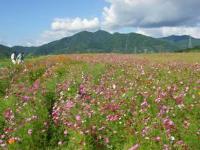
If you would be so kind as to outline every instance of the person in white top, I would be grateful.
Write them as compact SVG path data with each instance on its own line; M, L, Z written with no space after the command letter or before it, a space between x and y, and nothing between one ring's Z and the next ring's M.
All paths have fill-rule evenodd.
M21 53L20 52L17 56L17 64L19 64L23 63L23 54Z
M24 61L24 52L20 53L17 55L17 56L16 60L17 64L22 64Z
M17 55L16 57L17 53L15 52L14 51L11 55L11 60L13 64L16 64L16 59Z

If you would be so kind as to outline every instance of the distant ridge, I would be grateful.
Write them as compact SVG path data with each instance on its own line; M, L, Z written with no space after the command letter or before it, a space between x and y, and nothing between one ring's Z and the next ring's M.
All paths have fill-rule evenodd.
M161 39L166 40L173 41L174 42L178 42L183 40L187 40L192 36L185 35L173 35L169 36L161 38ZM193 38L194 37L192 37L192 38Z
M37 47L33 47L15 46L10 48L5 46L0 52L0 56L7 56L9 52L14 50L19 51L23 50L28 55L44 55L55 54L78 53L102 53L100 52L108 53L112 52L125 53L141 53L148 52L146 53L155 52L172 52L179 51L182 49L186 49L188 45L188 40L190 37L186 35L180 36L174 35L166 37L160 38L155 38L135 33L114 33L112 34L103 30L99 30L95 32L82 31L72 36L63 38ZM200 39L196 39L191 37L193 46L200 46Z
M0 58L7 57L9 57L12 50L12 49L6 46L0 44Z
M187 49L188 47L189 39L191 39L192 46L195 47L199 47L200 45L200 39L195 38L187 35L171 35L171 36L160 38L160 39L165 41L170 42L177 45L179 48L180 49Z
M123 33L114 33L112 34L108 32L101 30L94 32L82 31L72 36L63 38L38 47L14 47L12 48L18 50L23 49L27 49L26 52L28 51L29 54L36 55L58 54L69 53L81 53L94 52L98 53L103 52L107 53L111 52L128 53L139 53L146 52L173 51L179 48L174 44L166 41L135 33L121 34Z

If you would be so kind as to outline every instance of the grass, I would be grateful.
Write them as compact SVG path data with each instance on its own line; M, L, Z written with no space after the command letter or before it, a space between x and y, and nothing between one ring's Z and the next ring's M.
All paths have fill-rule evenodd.
M49 56L27 59L23 65L12 66L8 60L0 60L1 75L0 86L0 146L4 149L66 149L83 149L87 150L94 149L122 149L126 150L134 146L141 150L152 149L162 149L166 147L173 149L200 149L199 139L200 137L200 115L199 111L200 105L200 64L200 53L185 53L167 54L141 54L137 55L107 54L86 54Z

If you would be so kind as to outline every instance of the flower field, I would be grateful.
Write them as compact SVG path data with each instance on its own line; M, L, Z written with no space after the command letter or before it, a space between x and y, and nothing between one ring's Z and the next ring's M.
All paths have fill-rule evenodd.
M184 53L182 54L167 54L131 55L109 54L62 55L41 57L25 60L25 64L17 66L13 66L8 62L0 62L0 94L0 149L27 150L55 149L68 150L110 150L171 150L175 149L182 150L200 150L200 53Z

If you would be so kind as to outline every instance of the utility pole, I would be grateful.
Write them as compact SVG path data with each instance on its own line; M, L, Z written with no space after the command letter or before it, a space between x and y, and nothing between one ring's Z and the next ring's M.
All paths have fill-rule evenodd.
M127 51L128 47L129 34L127 34L126 43L125 47L125 51Z
M190 35L189 37L188 41L189 39L188 43L188 47L189 49L193 47L192 44L192 39Z
M135 45L134 50L135 55L137 53L137 49Z

